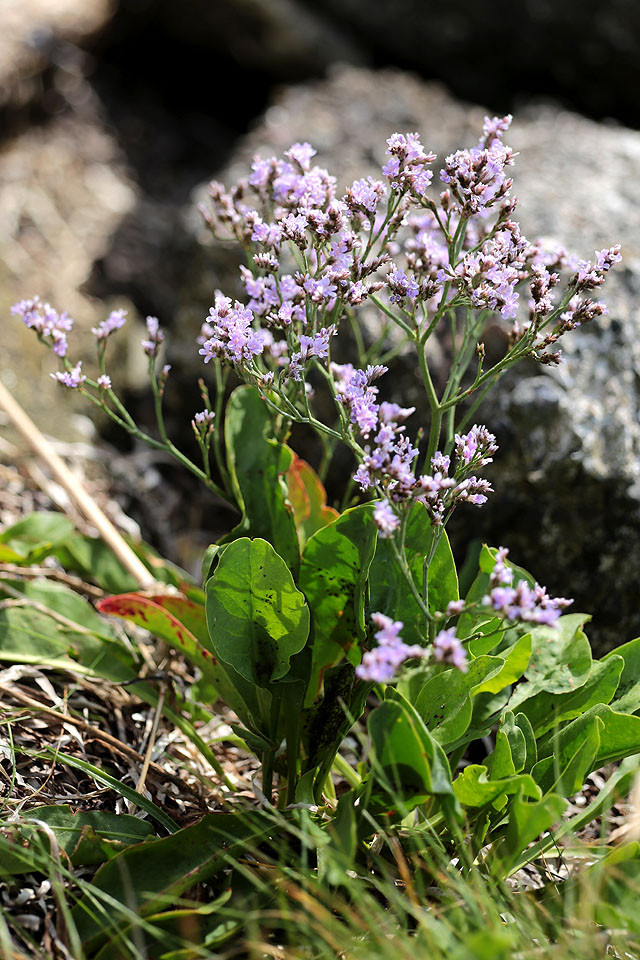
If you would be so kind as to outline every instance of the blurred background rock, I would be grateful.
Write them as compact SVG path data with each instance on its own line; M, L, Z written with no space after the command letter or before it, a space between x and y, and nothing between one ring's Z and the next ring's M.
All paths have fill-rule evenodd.
M604 288L611 314L604 322L567 340L568 363L558 370L531 368L503 385L482 416L498 432L502 447L493 477L497 492L488 509L459 516L456 534L462 543L472 533L505 544L555 592L575 596L578 607L595 611L592 635L602 648L640 634L640 416L640 251L640 7L630 0L553 3L549 0L497 0L489 7L465 0L448 7L433 0L327 0L321 5L303 0L4 0L0 5L0 319L3 331L0 376L46 432L69 439L87 432L86 407L47 378L51 360L7 309L12 302L37 291L76 318L79 356L91 343L90 327L113 306L129 307L133 322L113 341L119 374L142 417L147 417L138 318L156 313L173 334L169 358L180 372L167 393L175 429L186 423L199 402L192 384L199 365L192 338L217 286L234 289L236 260L233 252L205 245L193 202L212 175L228 181L241 173L255 150L281 151L295 139L309 139L344 184L382 161L386 136L395 130L419 129L426 145L441 154L476 140L484 112L515 112L510 142L520 153L515 172L520 218L526 235L545 235L587 258L595 248L622 241L624 262ZM187 481L166 470L155 508L165 514L155 530L152 513L144 514L144 531L166 551L185 521L174 488ZM187 523L201 526L203 543L214 524L206 500ZM401 390L411 390L414 373L406 368Z

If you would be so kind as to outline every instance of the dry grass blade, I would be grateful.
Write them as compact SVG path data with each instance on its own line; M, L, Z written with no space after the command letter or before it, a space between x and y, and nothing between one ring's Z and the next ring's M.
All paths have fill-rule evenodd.
M0 405L7 413L17 429L37 455L45 461L58 481L81 512L98 530L101 536L122 564L138 582L140 588L153 589L156 585L156 580L128 545L107 517L69 469L50 444L0 381Z

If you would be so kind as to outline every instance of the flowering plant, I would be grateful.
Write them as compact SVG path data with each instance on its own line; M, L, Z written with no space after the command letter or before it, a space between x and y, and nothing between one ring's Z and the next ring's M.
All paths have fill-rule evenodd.
M144 342L159 428L154 437L141 430L115 391L106 363L107 342L126 320L119 310L96 326L99 374L94 381L66 356L71 319L35 298L13 309L62 360L64 370L52 375L66 387L78 390L128 432L170 452L219 496L239 507L241 522L204 555L202 596L192 588L188 597L130 594L101 602L101 610L140 622L185 651L239 718L235 730L262 759L264 797L271 800L276 779L280 806L319 802L333 793L331 772L337 764L352 789L337 807L367 837L378 814L390 822L418 809L458 835L462 814L473 812L475 847L494 841L499 871L509 871L530 839L521 810L536 806L538 833L557 819L564 801L595 765L640 749L638 693L622 695L623 713L606 706L631 668L634 645L593 663L580 614L562 615L571 601L552 597L524 571L508 562L506 548L481 550L477 577L461 591L445 526L456 508L481 507L493 490L482 472L498 450L494 434L474 421L482 399L507 369L527 356L542 364L561 363L560 337L606 312L590 295L621 255L617 246L597 252L591 263L526 240L514 218L509 171L515 155L502 141L511 117L486 119L479 144L445 158L439 195L432 182L434 157L413 133L390 136L380 178L359 178L341 194L308 143L295 143L282 159L254 159L250 175L228 190L214 181L203 217L216 237L234 238L245 250L243 303L218 292L199 335L200 355L215 371L215 403L201 380L204 407L191 421L203 464L195 464L168 436L162 415L163 393L171 369L160 360L164 336L156 318L148 317ZM412 349L425 400L419 412L384 396L388 363ZM356 774L338 751L373 693L380 702L369 711L370 767ZM353 462L341 512L328 505L322 481L338 448L346 449ZM316 432L324 450L318 476L288 445L294 423ZM490 322L504 326L504 354L488 364L482 335ZM494 731L496 746L482 764L463 763L469 745ZM436 368L438 338L449 352L448 371ZM625 716L625 747L612 732ZM226 397L230 374L244 382ZM406 425L427 414L411 438Z

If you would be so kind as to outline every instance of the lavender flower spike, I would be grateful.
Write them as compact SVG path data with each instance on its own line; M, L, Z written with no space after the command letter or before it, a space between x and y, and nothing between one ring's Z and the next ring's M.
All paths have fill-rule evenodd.
M58 372L50 374L51 378L57 381L64 386L71 389L76 389L86 380L86 376L81 373L82 362L80 360L75 367L70 371Z
M164 333L160 328L158 318L149 315L146 319L146 325L148 333L148 338L140 342L146 354L150 357L156 356L161 345L164 340Z
M424 657L427 653L426 649L418 645L407 645L400 639L400 632L403 626L402 621L394 621L384 614L377 612L372 614L371 618L375 626L379 628L374 636L378 642L378 646L364 653L361 664L356 667L356 674L359 679L372 682L390 682L393 678L398 667L407 660L411 658Z
M382 500L374 507L374 520L378 529L380 537L389 539L400 524L400 520L394 512L388 500Z
M111 312L107 318L99 323L97 327L91 328L91 332L96 336L98 340L106 340L112 332L120 328L125 324L126 320L127 311L123 309L119 309Z
M439 662L453 666L463 672L467 672L468 668L466 651L459 639L455 635L457 628L453 627L448 629L440 631L434 641L434 653L435 659Z

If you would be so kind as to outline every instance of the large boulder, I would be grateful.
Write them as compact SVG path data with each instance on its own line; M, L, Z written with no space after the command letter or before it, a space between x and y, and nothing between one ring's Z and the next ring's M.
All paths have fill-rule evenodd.
M479 535L511 547L513 556L556 592L575 597L577 607L594 613L593 635L602 649L640 633L640 606L637 586L640 576L640 434L638 385L640 374L640 133L614 126L594 123L557 107L529 107L516 116L508 141L519 153L514 173L519 219L526 235L560 242L585 259L596 249L621 241L625 258L608 279L604 294L611 313L597 324L566 337L566 362L559 368L526 366L501 384L480 414L498 432L501 445L493 475L496 493L483 511L460 510L455 534L460 543ZM345 183L374 170L384 159L385 139L396 130L420 130L424 144L441 155L477 140L484 111L455 100L441 87L398 72L340 68L325 81L289 88L279 95L255 129L240 144L229 166L215 175L227 183L245 173L253 153L280 153L296 140L312 140L322 162ZM213 286L232 288L228 256L213 249L206 264L195 260L198 272ZM414 372L408 369L402 382L411 386Z

